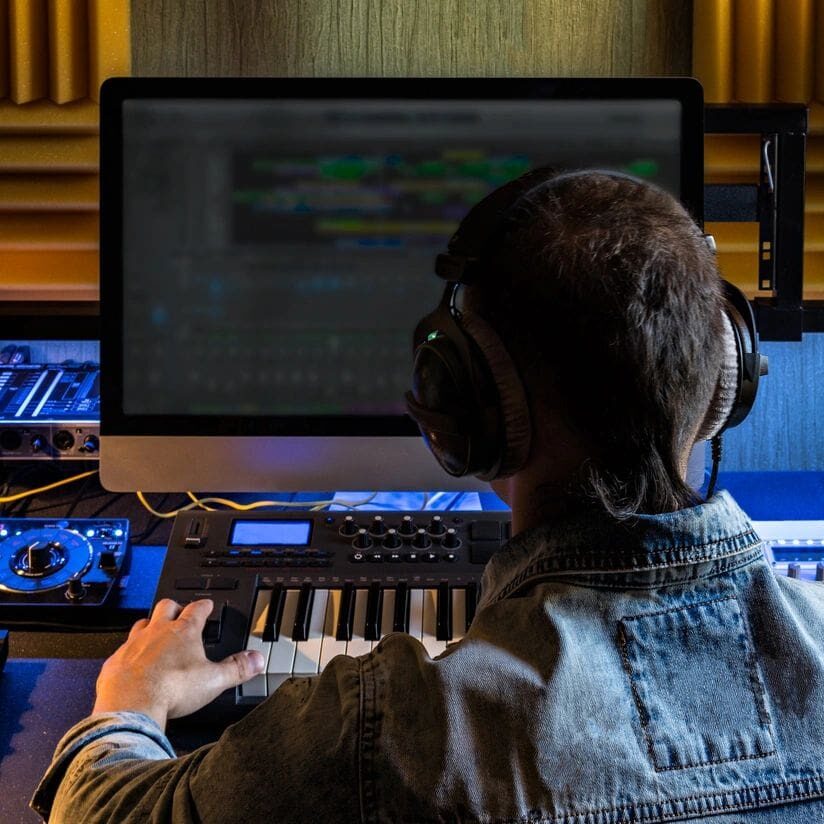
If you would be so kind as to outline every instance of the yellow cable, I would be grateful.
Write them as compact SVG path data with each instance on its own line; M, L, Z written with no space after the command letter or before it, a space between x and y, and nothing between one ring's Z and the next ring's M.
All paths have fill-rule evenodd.
M215 511L205 504L215 503L239 511L247 511L271 506L292 507L309 507L313 511L318 511L322 507L333 504L354 508L368 503L375 498L377 492L370 493L367 497L359 501L353 502L337 501L333 499L322 501L301 501L297 502L277 501L260 501L247 504L241 504L224 498L214 497L198 498L190 491L186 492L192 503L171 511L163 513L153 508L147 501L143 492L137 490L136 495L141 504L153 515L160 518L171 518L182 512L197 508L201 508L211 511Z
M0 497L0 504L12 502L56 488L91 476L97 474L98 470L92 470L34 489L8 496Z

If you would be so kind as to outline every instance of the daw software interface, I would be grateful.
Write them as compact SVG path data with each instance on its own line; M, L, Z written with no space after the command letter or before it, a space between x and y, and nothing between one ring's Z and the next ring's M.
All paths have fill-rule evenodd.
M411 361L411 329L435 305L443 285L432 274L433 261L469 208L489 191L539 165L621 169L656 181L680 195L682 114L679 100L546 100L128 99L123 102L123 412L128 415L357 416L402 415Z

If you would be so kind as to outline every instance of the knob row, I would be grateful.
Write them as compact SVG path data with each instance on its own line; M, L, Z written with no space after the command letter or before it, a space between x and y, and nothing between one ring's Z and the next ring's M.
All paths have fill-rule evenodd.
M406 538L414 537L422 531L433 537L445 536L448 531L442 517L437 515L433 516L425 528L417 526L412 516L408 515L403 516L397 530L389 529L382 515L376 515L372 519L368 529L360 527L353 515L346 515L339 529L340 534L346 537L354 537L361 531L366 531L371 537L376 538L382 537L393 531Z
M355 549L367 549L376 544L388 549L398 549L404 544L404 536L400 531L390 527L382 537L374 537L366 528L358 528L352 544ZM425 528L418 528L409 541L414 548L421 549L427 549L433 545L431 534ZM440 546L446 549L455 549L462 545L455 528L446 528L440 541Z

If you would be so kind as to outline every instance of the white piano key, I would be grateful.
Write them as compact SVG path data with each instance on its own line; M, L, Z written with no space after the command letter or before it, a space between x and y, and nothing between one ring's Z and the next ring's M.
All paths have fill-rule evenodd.
M438 593L436 589L425 589L423 592L423 624L421 640L430 657L434 658L446 649L446 641L437 641L436 634L437 604L437 595Z
M382 597L381 626L380 637L381 639L393 631L393 624L395 601L395 591L392 587L383 589Z
M296 642L291 639L299 594L299 589L289 589L286 593L278 640L272 643L267 670L267 677L268 691L270 695L275 691L280 684L291 676L295 657Z
M319 668L327 604L329 591L316 589L314 593L307 641L297 642L293 672L296 675L318 674Z
M324 624L321 648L319 669L322 672L331 660L338 655L346 655L347 642L336 640L337 623L342 599L342 589L331 589L329 593Z
M413 588L409 590L410 600L409 634L418 640L422 642L423 632L423 590Z
M372 647L372 642L365 639L364 635L366 620L366 608L368 593L368 589L362 588L355 591L355 603L353 619L353 627L352 638L349 642L347 648L347 655L355 657L370 652Z
M460 640L464 636L466 629L466 590L462 587L455 587L451 590L452 606L452 638L450 643L454 643Z
M262 653L267 667L272 644L264 642L262 638L270 595L269 590L259 590L253 612L251 630L246 645L246 649L255 650ZM266 697L267 690L266 667L263 672L241 686L241 694L245 697Z

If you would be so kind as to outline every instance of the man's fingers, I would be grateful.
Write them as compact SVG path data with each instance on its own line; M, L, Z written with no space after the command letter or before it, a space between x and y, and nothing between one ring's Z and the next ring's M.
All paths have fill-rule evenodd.
M176 602L170 599L161 599L155 606L152 612L150 620L152 624L162 621L174 620L180 614L182 607Z
M185 606L181 612L178 620L189 622L201 632L205 624L206 620L211 613L214 605L212 600L208 599L202 599L190 603Z
M149 624L149 620L145 618L136 621L129 632L128 638L131 638L136 632L145 628Z
M219 686L224 690L244 683L263 671L266 663L261 652L248 650L232 654L216 665L219 676Z

